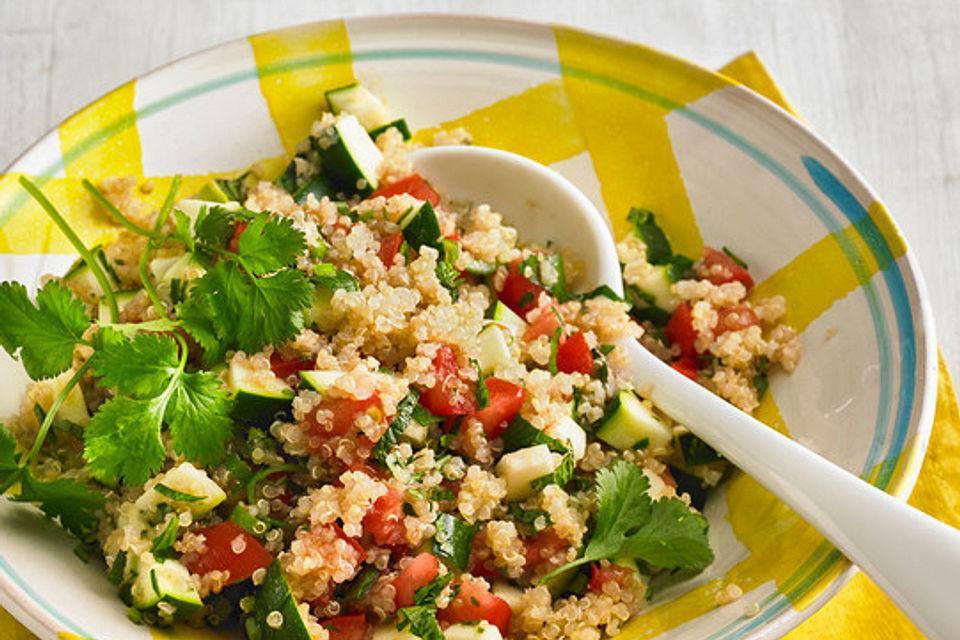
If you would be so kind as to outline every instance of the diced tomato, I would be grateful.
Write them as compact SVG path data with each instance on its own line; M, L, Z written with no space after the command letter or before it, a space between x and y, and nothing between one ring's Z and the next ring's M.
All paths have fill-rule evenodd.
M753 310L744 305L728 308L722 308L718 310L718 319L713 332L718 336L729 331L737 331L759 324L759 319Z
M697 379L699 369L697 357L682 356L670 364L673 369L693 380Z
M233 584L249 578L255 571L272 563L273 557L265 548L258 539L231 520L228 520L212 526L198 529L193 533L203 536L205 550L201 553L190 552L184 555L182 559L187 568L194 574L204 575L213 571L229 571L230 577L226 584Z
M680 303L664 327L664 335L671 344L679 346L682 356L692 357L697 355L695 344L697 335L692 323L692 314L690 305L686 303Z
M677 487L677 483L669 467L665 467L661 473L659 474L661 479L665 485L675 488Z
M228 250L233 253L239 253L239 238L248 225L247 221L237 221L234 226L232 236L228 243Z
M519 260L510 265L502 287L498 294L498 299L523 318L528 312L537 307L540 295L545 289L522 275L519 270Z
M594 363L591 352L583 332L579 331L560 341L557 352L557 367L559 371L566 373L575 373L589 374L593 371Z
M398 547L406 544L405 528L403 524L403 493L396 489L390 489L387 493L381 496L376 500L362 520L363 529L371 534L378 545L390 547Z
M284 380L294 374L299 374L300 371L307 370L311 370L315 368L315 360L310 358L286 360L281 358L279 353L275 352L271 355L270 362L271 369L276 376Z
M559 537L553 527L549 527L529 538L524 540L526 566L533 567L548 561L567 549L570 546L569 542Z
M614 582L621 586L625 586L634 572L633 569L613 564L605 567L601 566L597 563L591 563L591 576L588 587L591 592L598 593L602 593L604 584L608 582Z
M530 324L521 338L525 341L532 341L543 335L552 336L561 325L560 319L558 316L559 310L556 305L551 305L543 308L535 319Z
M753 280L746 269L737 263L734 259L722 252L710 247L703 247L702 262L696 273L701 277L709 279L713 284L719 285L740 280L749 291L754 285Z
M411 175L398 181L382 187L377 190L370 196L371 198L381 196L388 198L395 195L406 193L420 200L430 201L433 206L437 206L440 201L440 196L426 181L423 177L418 174L411 174Z
M502 635L506 635L512 614L510 607L506 601L491 593L485 582L466 575L462 575L458 581L459 591L447 607L438 611L436 619L449 624L485 620L499 629Z
M454 350L447 345L441 345L433 359L434 371L436 382L434 386L421 392L420 403L433 414L442 416L467 415L476 411L476 397L470 384L459 377L460 368Z
M327 629L330 640L366 640L370 626L364 613L357 614L345 615L327 619L321 622L322 626Z
M330 398L321 401L310 415L309 428L311 437L309 446L314 453L320 453L321 446L332 438L349 434L354 427L357 419L363 413L380 414L380 403L377 394L363 400L358 400L350 398ZM332 420L318 422L316 418L318 412L332 412Z
M388 268L393 266L395 258L403 242L403 237L402 233L398 232L393 234L388 235L381 239L378 255L382 263Z
M395 603L398 608L414 605L414 596L416 590L428 584L435 579L439 572L439 562L432 554L424 552L413 558L393 581L393 585L395 589Z
M485 380L489 396L489 406L474 413L474 417L480 421L487 437L492 439L498 437L521 408L527 393L521 386L500 378L492 377Z

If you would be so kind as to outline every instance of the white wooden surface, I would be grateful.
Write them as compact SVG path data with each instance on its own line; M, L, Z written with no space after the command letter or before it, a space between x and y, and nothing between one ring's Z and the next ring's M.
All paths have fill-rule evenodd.
M604 2L565 0L327 0L312 2L285 0L96 0L0 0L0 167L5 166L43 132L100 94L159 64L229 39L279 26L334 17L397 12L443 12L492 14L564 23L640 41L714 68L745 50L756 49L810 125L843 154L881 194L920 261L933 299L940 341L952 371L960 373L960 336L953 321L960 311L960 296L955 282L960 273L960 220L954 210L960 202L960 9L957 0L802 0L774 2L767 0L619 0Z

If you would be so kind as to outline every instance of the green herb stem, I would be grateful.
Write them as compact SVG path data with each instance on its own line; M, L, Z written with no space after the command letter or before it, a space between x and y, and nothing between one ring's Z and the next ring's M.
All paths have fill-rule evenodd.
M167 315L166 309L147 271L150 258L155 248L154 240L150 240L141 255L139 261L139 273L143 287L160 317L164 319Z
M87 179L83 179L82 185L101 206L115 219L123 226L135 233L157 240L162 239L162 235L152 230L143 228L130 220L111 202Z
M20 464L21 467L26 467L35 457L39 452L53 422L56 414L74 388L79 382L88 369L92 366L93 361L89 359L80 366L54 398L39 428L32 447Z
M54 206L34 183L24 176L20 176L19 183L40 205L56 224L78 252L93 274L103 290L111 315L111 320L116 324L119 320L119 310L112 287L102 267Z
M182 182L182 176L178 174L173 177L167 194L156 219L153 231L156 233L160 232L167 219L175 201L178 192Z

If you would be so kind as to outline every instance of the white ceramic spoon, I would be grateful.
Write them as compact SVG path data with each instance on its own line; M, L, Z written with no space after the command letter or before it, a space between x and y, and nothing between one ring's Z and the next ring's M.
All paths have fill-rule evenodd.
M871 577L929 638L960 638L960 532L932 518L867 483L742 412L660 361L633 340L623 343L630 357L630 377L638 387L653 384L650 399L667 414L686 426L790 506ZM460 199L489 204L519 230L522 240L571 248L585 264L585 288L603 284L622 294L620 271L613 239L603 218L589 200L562 176L544 166L515 154L480 147L452 146L417 150L412 157L417 170L439 189Z

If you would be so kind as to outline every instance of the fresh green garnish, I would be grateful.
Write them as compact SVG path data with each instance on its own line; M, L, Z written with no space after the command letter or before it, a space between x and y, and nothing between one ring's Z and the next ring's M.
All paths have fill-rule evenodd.
M757 391L757 395L758 399L762 398L769 386L769 379L767 371L769 365L769 361L766 357L762 356L758 359L757 366L757 373L753 376L752 381Z
M523 507L517 502L511 502L508 507L509 516L515 521L527 525L531 527L535 527L538 520L542 518L545 527L551 525L552 523L549 513L541 509L528 509Z
M152 541L151 552L158 558L168 558L176 555L173 550L173 546L177 539L177 535L180 524L178 518L174 517L169 520L167 525L161 533Z
M646 261L654 265L665 264L673 254L669 241L663 231L657 224L653 213L647 209L631 208L626 220L633 225L635 234L646 244Z
M160 494L174 501L188 503L197 502L206 499L208 496L203 496L193 495L173 489L168 486L161 483L159 483L153 487Z
M654 502L648 495L649 481L635 464L618 460L612 466L599 470L595 479L598 505L594 533L580 558L557 569L544 578L541 583L574 567L606 558L611 559L625 556L643 561L652 566L670 569L702 569L714 559L707 540L708 523L702 515L693 512L681 500L674 498L662 498Z
M565 444L556 439L552 438L533 426L518 414L512 420L502 435L505 454L519 449L542 444L546 444L550 450L565 455L569 449Z
M551 336L550 341L550 351L548 363L548 369L551 375L557 375L559 371L557 361L561 335L562 335L563 327L557 327Z
M410 633L424 640L443 640L444 636L436 617L437 613L437 600L440 594L454 578L454 573L448 573L444 575L439 575L428 584L415 591L413 606L401 608L397 613L397 630L403 630L409 628Z
M471 359L471 363L475 366L478 378L475 390L475 395L477 400L478 408L482 410L488 407L490 403L489 391L486 384L486 380L479 361L475 359Z
M561 462L554 471L544 476L535 479L530 482L532 489L537 492L550 485L555 484L562 488L569 482L573 475L575 467L575 463L572 452L568 451L563 454Z
M723 253L732 259L736 264L744 269L749 269L747 263L740 258L729 249L725 245L722 248Z
M380 439L372 449L372 457L386 466L387 457L399 441L399 437L408 427L418 405L419 392L413 389L399 403L396 415Z

